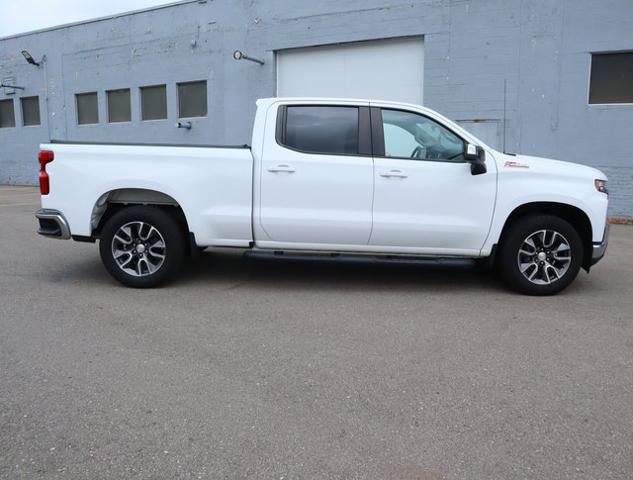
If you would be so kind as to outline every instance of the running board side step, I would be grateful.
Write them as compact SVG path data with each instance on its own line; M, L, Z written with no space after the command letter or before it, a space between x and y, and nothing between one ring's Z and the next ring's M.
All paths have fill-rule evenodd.
M472 266L474 259L462 257L438 257L422 256L400 255L388 255L348 254L339 252L325 253L307 253L284 251L272 251L250 250L243 253L243 257L248 258L266 260L284 260L328 262L373 263L379 264L383 263L394 264L411 264L447 266L451 265L456 266Z

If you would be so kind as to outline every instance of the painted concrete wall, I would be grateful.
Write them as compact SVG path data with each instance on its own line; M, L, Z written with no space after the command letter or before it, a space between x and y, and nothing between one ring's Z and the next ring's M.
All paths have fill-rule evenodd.
M213 0L193 2L30 34L0 39L0 77L13 76L26 90L14 96L40 95L42 126L20 128L19 105L16 100L17 127L0 129L0 183L35 183L37 143L53 138L78 140L194 143L248 143L256 98L275 95L274 51L281 49L424 34L425 44L424 103L463 124L494 128L508 151L551 157L588 164L602 169L611 177L612 215L633 217L633 106L591 106L587 105L590 51L633 50L633 2L626 0L360 0L307 2L286 0ZM204 79L208 80L209 117L193 120L192 130L177 129L176 82ZM141 122L138 86L167 83L169 119L163 121ZM132 88L132 122L122 124L106 124L105 89ZM74 93L98 90L101 124L77 126ZM231 59L235 48L266 60L265 66ZM45 53L46 59L40 68L27 64L19 53L26 48L38 59ZM0 88L0 99L9 97Z

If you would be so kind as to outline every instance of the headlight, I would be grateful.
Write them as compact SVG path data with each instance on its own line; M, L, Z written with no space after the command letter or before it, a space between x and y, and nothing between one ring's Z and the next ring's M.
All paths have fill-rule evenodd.
M606 180L596 179L595 178L594 183L596 190L600 192L608 195L607 182Z

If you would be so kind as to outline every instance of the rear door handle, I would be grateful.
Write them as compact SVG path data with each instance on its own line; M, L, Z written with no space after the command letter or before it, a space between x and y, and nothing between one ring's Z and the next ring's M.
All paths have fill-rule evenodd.
M390 177L399 178L406 178L409 176L408 175L400 170L391 170L384 172L380 173L380 176L386 178L392 178Z
M286 164L281 164L274 167L272 167L268 168L268 171L274 173L294 173L295 169L290 166Z

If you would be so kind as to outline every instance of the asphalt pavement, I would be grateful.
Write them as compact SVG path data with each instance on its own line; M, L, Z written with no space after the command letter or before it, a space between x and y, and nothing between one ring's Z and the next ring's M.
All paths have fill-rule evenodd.
M517 295L467 264L435 265L248 260L234 253L208 253L188 261L179 278L167 287L153 290L129 290L112 281L101 265L96 245L45 239L37 236L34 215L40 199L32 187L0 187L0 478L5 479L462 479L633 479L633 226L613 226L606 258L559 296L540 298Z

